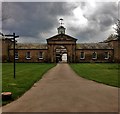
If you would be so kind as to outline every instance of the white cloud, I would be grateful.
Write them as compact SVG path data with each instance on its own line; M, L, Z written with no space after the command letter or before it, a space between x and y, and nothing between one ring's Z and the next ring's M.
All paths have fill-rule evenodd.
M73 12L73 17L74 15L76 25L75 26L77 25L82 26L83 26L83 27L87 25L88 21L85 17L84 18L83 12L80 7L78 7L74 9Z

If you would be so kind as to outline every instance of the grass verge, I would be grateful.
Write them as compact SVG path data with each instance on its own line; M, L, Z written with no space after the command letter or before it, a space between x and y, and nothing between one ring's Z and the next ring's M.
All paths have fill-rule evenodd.
M2 105L4 105L18 98L28 90L30 89L33 84L42 78L43 74L49 70L51 68L55 66L55 64L49 64L33 63L16 63L16 79L13 78L13 63L3 63L2 66L2 91L4 92L8 91L12 92L12 100L8 101L4 101L3 100Z
M120 87L118 75L118 73L120 69L119 64L120 66L120 64L104 63L80 63L78 64L70 64L71 68L80 76L87 79L95 81L101 83L112 86L116 87Z

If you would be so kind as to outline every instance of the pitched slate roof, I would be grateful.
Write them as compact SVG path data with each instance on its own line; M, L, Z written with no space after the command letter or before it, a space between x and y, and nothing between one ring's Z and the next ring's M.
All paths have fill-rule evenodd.
M76 44L76 49L113 49L112 46L111 46L107 43L78 43L80 44ZM16 48L17 49L48 49L47 44L32 43L17 43ZM13 46L13 44L11 47L12 50Z
M112 49L112 47L107 43L82 43L80 44L76 44L76 48L79 49Z
M47 47L48 49L47 44L44 44L34 43L17 43L16 48L17 49L47 49ZM13 48L12 46L11 48Z
M99 43L77 43L76 45L76 49L113 49L111 45L107 43L103 42ZM48 48L47 44L32 43L31 43L17 43L16 48L17 49L48 49ZM13 44L11 47L12 50L13 46Z

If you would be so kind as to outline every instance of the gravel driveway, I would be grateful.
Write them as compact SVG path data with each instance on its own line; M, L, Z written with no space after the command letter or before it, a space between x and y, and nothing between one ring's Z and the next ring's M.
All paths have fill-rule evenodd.
M46 73L41 80L37 82L34 86L21 97L15 101L3 107L3 112L117 112L118 110L118 88L105 85L97 83L93 81L87 80L78 76L70 67L69 64L57 64L57 65Z

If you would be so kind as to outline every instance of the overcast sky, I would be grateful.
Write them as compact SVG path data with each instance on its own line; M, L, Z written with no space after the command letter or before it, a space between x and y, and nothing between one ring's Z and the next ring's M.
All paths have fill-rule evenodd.
M18 35L20 36L18 42L25 42L32 43L30 42L37 43L45 43L47 38L51 37L52 36L57 35L57 29L60 25L59 23L59 19L62 18L64 19L64 26L66 29L66 34L67 34L74 37L78 39L77 43L78 42L100 42L106 39L110 34L114 33L114 29L113 28L117 20L118 16L118 7L117 2L10 2L2 3L2 16L3 20L2 23L3 33L6 34L11 34L14 32Z

